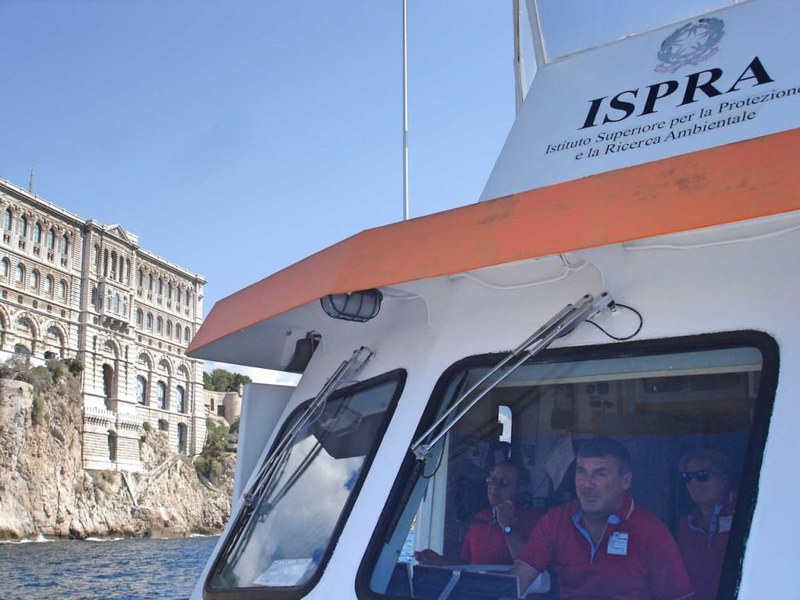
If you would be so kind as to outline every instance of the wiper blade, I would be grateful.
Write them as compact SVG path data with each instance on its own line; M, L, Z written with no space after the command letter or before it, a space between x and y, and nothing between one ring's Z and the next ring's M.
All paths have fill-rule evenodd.
M603 293L597 300L590 294L585 295L574 304L568 304L546 323L519 345L483 377L462 394L458 398L447 411L411 445L411 450L418 460L426 460L437 442L448 433L475 404L527 360L548 347L553 341L570 333L581 323L592 317L607 307L613 301L609 293ZM459 413L434 436L434 434L457 409ZM485 388L478 390L485 383Z

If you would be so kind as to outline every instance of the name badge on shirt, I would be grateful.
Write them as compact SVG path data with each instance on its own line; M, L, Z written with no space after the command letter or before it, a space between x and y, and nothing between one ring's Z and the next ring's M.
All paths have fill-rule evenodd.
M731 530L732 520L733 516L721 516L718 521L719 525L719 532L722 533L728 532Z
M610 536L608 543L607 552L610 555L626 556L628 547L628 532L613 532Z

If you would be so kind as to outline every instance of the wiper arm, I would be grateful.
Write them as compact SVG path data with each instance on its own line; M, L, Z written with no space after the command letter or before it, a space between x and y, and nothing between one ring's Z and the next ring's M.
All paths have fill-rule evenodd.
M449 432L476 403L526 361L548 347L555 339L567 335L581 323L600 312L613 301L609 293L604 293L597 299L588 294L579 299L575 304L568 304L552 318L523 342L492 369L458 398L447 411L411 445L411 450L418 460L425 460L429 456L434 445ZM458 409L458 414L435 435L432 434ZM484 389L477 391L485 383Z
M232 530L221 559L226 562L236 549L246 526L251 520L254 511L261 503L264 497L270 495L274 489L281 474L285 469L295 441L306 426L315 422L323 413L327 399L342 383L346 382L360 370L374 354L369 348L362 346L354 351L350 358L342 362L323 386L309 405L294 423L262 465L253 483L243 496L244 505Z
M265 483L269 481L285 460L298 435L307 425L315 422L322 414L328 398L346 378L356 374L372 356L373 352L369 348L362 346L353 352L350 358L342 362L291 428L284 436L269 457L262 466L252 486L244 496L245 510L252 510L260 501L266 489Z

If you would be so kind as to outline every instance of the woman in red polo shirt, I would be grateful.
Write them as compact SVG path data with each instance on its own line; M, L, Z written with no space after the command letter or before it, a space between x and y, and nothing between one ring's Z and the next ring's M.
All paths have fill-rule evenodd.
M678 532L678 542L690 580L695 590L694 600L715 600L721 574L734 512L735 495L731 490L731 462L722 452L711 450L696 450L685 455L680 462L680 474L687 487L689 495L696 506L690 513L680 520Z
M421 550L415 553L415 557L420 563L441 566L460 564L508 565L513 563L541 516L539 512L523 503L524 494L528 488L530 476L525 467L513 461L505 461L494 466L487 479L487 496L491 507L474 515L464 540L459 556L443 556L430 549Z

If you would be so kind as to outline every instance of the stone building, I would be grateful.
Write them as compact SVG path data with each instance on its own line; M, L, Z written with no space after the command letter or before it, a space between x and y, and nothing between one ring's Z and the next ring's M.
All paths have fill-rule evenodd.
M243 392L240 385L239 391L219 392L206 390L205 395L205 400L208 414L212 416L224 418L229 424L241 416Z
M25 356L34 364L42 364L49 358L79 358L83 363L83 466L88 469L140 470L139 441L144 423L167 432L175 452L193 455L201 451L206 433L202 362L185 357L185 350L201 322L204 278L140 247L136 236L117 225L105 225L93 220L85 220L6 181L0 179L0 213L2 237L0 241L0 362L14 356Z

